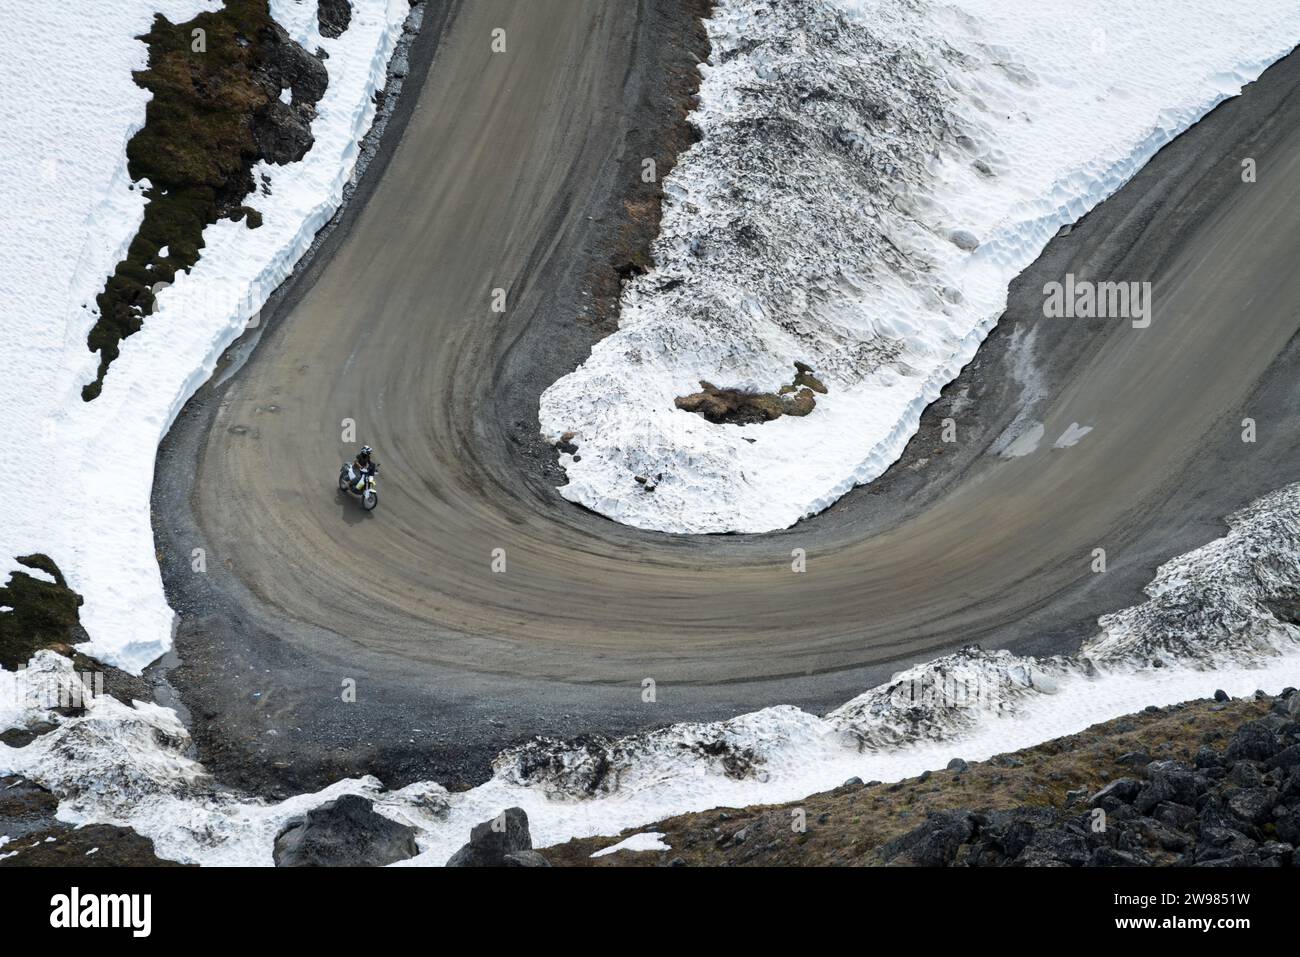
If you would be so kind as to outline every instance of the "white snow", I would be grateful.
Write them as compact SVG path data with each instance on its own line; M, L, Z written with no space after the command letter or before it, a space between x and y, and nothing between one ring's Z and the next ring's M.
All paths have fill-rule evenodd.
M0 39L0 89L10 92L0 104L0 177L6 225L0 237L0 447L22 449L31 471L22 496L6 496L0 528L0 577L17 568L14 557L36 552L48 554L85 601L80 617L92 640L86 651L127 669L139 670L169 647L173 615L165 601L155 554L149 507L155 449L178 411L309 245L313 235L336 209L358 156L358 142L374 116L373 92L384 83L386 65L409 9L407 0L354 0L351 25L337 40L318 36L314 2L271 0L272 12L309 51L325 48L329 85L312 126L315 143L303 161L283 168L260 164L253 175L274 174L275 194L249 200L264 215L261 229L225 220L207 229L200 263L159 295L158 309L123 346L98 399L83 404L79 390L94 377L98 357L86 348L96 297L142 220L143 196L126 174L125 143L143 123L148 93L132 83L131 71L146 66L147 47L134 37L147 32L156 11L179 23L220 4L214 0L119 0L107 22L76 4L18 5L8 13Z
M1052 446L1057 449L1069 448L1075 445L1085 436L1094 429L1090 426L1081 426L1077 423L1071 423Z
M1300 6L1289 0L1261 0L1246 7L1209 0L951 0L815 0L787 5L758 0L721 0L708 27L713 49L693 121L704 135L668 177L661 233L652 250L657 267L624 288L619 330L595 346L586 362L543 394L539 418L548 441L575 431L580 461L564 453L565 497L632 526L676 532L763 531L787 527L885 471L915 432L922 411L970 358L1005 306L1008 285L1056 233L1124 184L1158 149L1300 42ZM674 407L673 398L696 391L698 381L770 392L791 380L795 360L810 363L830 389L810 415L748 426L716 425ZM652 495L634 482L637 476L662 475ZM1023 454L1040 439L1029 434L1004 454Z
M592 853L590 857L595 858L609 855L621 851L662 851L671 850L671 846L663 842L665 834L661 832L643 832L632 835L615 844Z
M34 579L46 582L52 584L57 584L57 581L53 575L42 568L24 565L20 566L22 573Z

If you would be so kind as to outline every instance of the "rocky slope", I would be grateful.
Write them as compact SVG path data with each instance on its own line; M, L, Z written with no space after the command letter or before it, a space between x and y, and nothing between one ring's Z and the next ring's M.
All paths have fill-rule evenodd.
M997 866L1289 866L1300 863L1294 848L1300 844L1300 694L1290 689L1275 698L1261 694L1245 700L1210 699L1142 711L1016 753L968 764L955 757L948 769L891 784L852 780L837 789L793 803L681 815L615 837L585 838L541 850L552 866L784 865ZM590 856L635 833L656 833L667 850L621 850L594 858Z

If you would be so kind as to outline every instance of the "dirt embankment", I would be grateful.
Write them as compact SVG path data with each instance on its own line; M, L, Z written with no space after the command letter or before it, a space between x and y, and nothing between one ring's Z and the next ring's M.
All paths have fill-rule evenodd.
M853 782L795 803L684 814L623 833L660 832L671 851L621 851L593 859L591 854L616 842L612 837L583 838L541 850L555 866L880 866L1176 866L1283 866L1295 863L1300 836L1300 693L1290 690L1275 698L1263 695L1241 700L1200 700L1122 717L1018 752L967 764L955 758L950 768L891 784Z
M623 281L645 273L654 265L650 247L660 232L664 180L677 165L680 154L699 140L699 132L689 120L701 81L699 66L710 57L710 44L704 22L713 15L714 0L683 0L675 5L661 4L647 8L647 16L654 21L643 28L649 37L669 36L673 42L654 46L657 59L656 82L643 84L633 108L640 122L629 131L622 159L620 179L626 185L621 196L611 198L609 217L603 216L594 244L605 248L586 281L585 290L591 297L592 308L587 317L604 335L616 330Z

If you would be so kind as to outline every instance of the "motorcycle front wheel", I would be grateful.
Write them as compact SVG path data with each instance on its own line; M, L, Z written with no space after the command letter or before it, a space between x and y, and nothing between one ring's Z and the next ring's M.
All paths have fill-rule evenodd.
M362 505L365 510L373 510L377 505L377 491L369 490L364 493L362 500Z

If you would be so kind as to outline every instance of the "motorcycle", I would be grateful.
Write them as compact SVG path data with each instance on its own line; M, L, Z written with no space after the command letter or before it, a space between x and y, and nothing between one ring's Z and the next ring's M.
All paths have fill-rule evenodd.
M367 511L373 510L377 506L378 498L376 476L378 465L372 463L369 469L365 474L358 489L359 482L357 472L352 463L345 462L340 470L338 484L339 490L354 496L360 498L362 508Z

